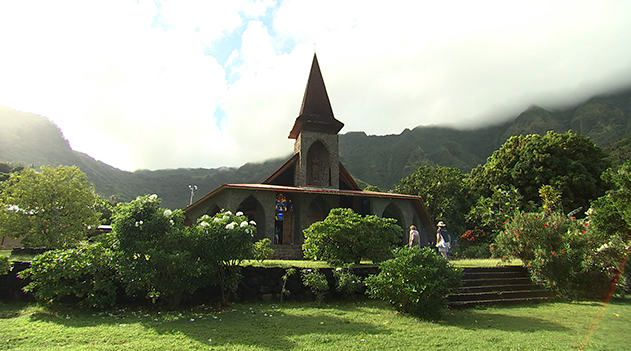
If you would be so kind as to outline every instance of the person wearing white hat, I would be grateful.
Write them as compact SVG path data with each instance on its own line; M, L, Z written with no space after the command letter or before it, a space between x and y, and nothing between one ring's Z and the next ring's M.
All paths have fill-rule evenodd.
M411 224L410 228L409 241L409 247L421 247L420 237L420 233L418 231L416 226Z
M446 241L445 242L445 237L446 231L445 233L444 227L447 225L442 221L440 221L437 225L438 228L436 236L436 246L441 254L444 258L448 259L448 253L450 246L450 242Z

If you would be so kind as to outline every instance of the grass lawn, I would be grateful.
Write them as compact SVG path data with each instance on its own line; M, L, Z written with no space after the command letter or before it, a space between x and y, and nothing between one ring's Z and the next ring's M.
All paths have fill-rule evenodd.
M272 267L282 267L287 268L291 267L310 268L322 268L331 267L327 263L322 261L302 260L264 260L262 263L255 260L247 260L242 263L243 267L249 265L255 266ZM460 267L489 267L503 265L520 265L522 264L521 260L514 260L507 262L503 262L499 259L454 259L449 261L454 265ZM352 267L365 266L371 266L374 264L370 261L362 261L360 265L352 265Z
M9 258L10 261L30 261L36 256L33 254L12 254L12 250L6 250L2 249L4 250L0 250L0 256L4 256Z
M246 266L250 265L254 266L273 267L280 267L287 268L291 267L308 268L322 268L331 267L327 263L322 261L302 260L265 260L262 262L255 260L245 260L242 264L242 266ZM515 260L508 262L503 262L498 259L454 259L449 261L456 266L461 267L485 267L503 265L520 265L523 263L519 260ZM35 255L25 254L12 254L12 250L0 250L0 256L6 256L12 261L31 261ZM362 261L359 266L371 266L374 264L370 261Z
M73 350L282 350L494 350L629 350L629 343L627 337L631 323L631 299L615 301L605 307L599 303L569 303L565 302L456 310L450 311L441 322L422 321L398 313L382 301L343 302L320 305L309 302L286 302L282 304L258 303L239 303L221 312L205 306L174 312L151 310L125 309L102 312L59 308L51 311L34 304L0 303L0 349L37 350L47 348Z

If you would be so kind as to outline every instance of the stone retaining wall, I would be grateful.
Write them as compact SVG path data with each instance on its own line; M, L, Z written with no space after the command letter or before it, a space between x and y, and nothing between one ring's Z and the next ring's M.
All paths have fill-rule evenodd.
M276 267L261 267L247 266L242 268L241 273L243 277L235 294L231 295L229 300L237 302L244 301L280 301L281 293L284 283L282 278L287 269ZM0 275L0 300L7 301L34 301L33 295L25 293L21 290L28 282L18 278L17 273L30 267L30 262L15 262L13 270L8 274ZM303 285L299 268L294 267L297 271L288 278L284 288L290 293L284 296L283 300L314 300L314 296L308 288ZM217 286L208 286L200 289L194 294L185 300L185 304L197 304L221 301L221 292ZM343 293L335 291L335 282L333 274L333 268L322 268L321 270L324 274L329 284L329 288L326 299L333 299L344 298ZM377 274L379 271L378 267L360 267L350 269L353 273L363 278L371 274ZM147 303L144 298L131 299L121 295L120 301L126 303ZM357 299L366 296L363 290L356 294Z

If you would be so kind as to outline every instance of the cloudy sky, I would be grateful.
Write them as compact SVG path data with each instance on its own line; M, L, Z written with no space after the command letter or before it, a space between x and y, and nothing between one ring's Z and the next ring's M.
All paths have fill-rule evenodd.
M5 0L0 3L0 105L46 116L60 127L73 148L123 170L145 169L235 166L291 154L294 140L286 139L299 110L314 50L316 50L336 118L345 123L342 133L361 130L369 134L391 134L420 125L445 125L468 129L514 117L533 104L556 109L599 93L631 85L631 1L581 0L415 1L328 0L308 1L278 0L161 0L47 1Z

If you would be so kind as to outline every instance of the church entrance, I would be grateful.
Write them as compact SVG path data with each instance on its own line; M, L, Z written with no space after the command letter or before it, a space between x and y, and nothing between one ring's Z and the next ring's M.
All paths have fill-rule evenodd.
M273 243L276 244L282 244L286 245L293 244L293 231L294 225L293 202L280 192L276 197L275 210L275 221Z

